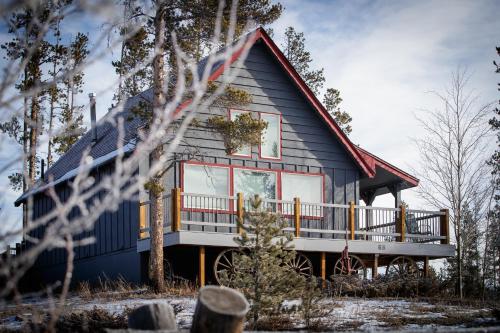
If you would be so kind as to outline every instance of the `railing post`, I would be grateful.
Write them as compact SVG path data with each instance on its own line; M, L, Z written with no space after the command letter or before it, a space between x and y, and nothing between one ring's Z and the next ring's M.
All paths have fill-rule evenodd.
M172 223L171 227L173 232L179 231L181 228L181 214L180 210L181 206L181 195L180 188L173 188L171 191L171 197L172 203L171 205Z
M353 240L355 239L355 204L352 200L349 204L349 212L348 216L349 224L350 235L350 239Z
M145 238L146 233L141 230L145 228L146 228L146 223L147 215L146 208L147 208L145 204L140 202L139 205L139 239L141 239Z
M397 240L400 242L405 242L406 236L405 234L406 230L406 225L405 227L406 221L406 209L405 205L400 205L400 209L399 216L397 223L396 232L401 234L400 235Z
M199 281L200 287L204 287L205 285L205 248L204 246L200 246L199 249Z
M300 198L294 198L294 217L295 233L295 237L300 237L300 219L301 211L300 213L301 207Z
M244 222L243 209L244 208L243 205L244 201L243 197L243 193L237 193L237 211L236 209L238 223L237 230L238 233L241 234L243 230L242 226Z
M449 226L449 210L447 209L441 209L441 211L445 214L440 216L440 235L446 237L445 239L441 239L441 244L448 244L450 243Z

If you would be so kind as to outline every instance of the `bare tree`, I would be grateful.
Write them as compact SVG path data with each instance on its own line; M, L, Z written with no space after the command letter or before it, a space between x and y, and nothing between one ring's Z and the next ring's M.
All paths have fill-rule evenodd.
M441 101L442 107L432 111L426 110L416 118L425 133L423 137L415 140L418 148L420 165L416 172L422 181L418 191L421 198L430 205L437 208L448 208L450 212L450 220L453 226L457 249L456 259L457 273L457 287L459 295L463 297L462 277L463 242L462 223L464 218L463 213L464 207L472 207L473 203L482 202L480 209L483 215L486 208L488 182L486 160L488 155L489 147L487 140L489 129L487 122L490 104L480 105L479 98L468 86L470 77L465 70L459 70L452 74L450 84L444 93L432 93Z
M121 202L128 200L137 200L139 191L152 179L159 176L198 112L208 109L225 90L230 82L238 75L238 71L247 54L253 34L249 34L225 47L221 52L209 54L201 73L196 61L184 53L177 41L174 30L167 31L159 18L155 22L159 31L158 36L169 36L176 60L176 75L164 75L162 37L158 38L155 50L147 60L119 79L125 80L146 65L154 64L158 81L154 88L155 95L152 111L152 119L147 128L129 140L125 139L125 119L121 115L126 101L121 101L107 113L103 120L116 128L118 133L113 173L103 176L98 183L91 174L95 164L87 149L83 154L78 168L74 169L74 176L69 184L71 188L70 195L62 201L56 191L57 180L52 179L38 184L25 193L27 223L23 227L0 232L0 244L8 244L22 235L31 245L14 257L0 257L0 281L6 281L0 292L0 300L16 292L19 281L42 252L58 248L67 249L66 273L62 285L62 293L53 312L52 326L65 301L73 269L73 252L75 247L89 244L95 241L94 237L79 238L74 237L93 229L96 221L104 212L116 210ZM94 47L87 58L75 67L64 66L55 76L26 89L21 95L10 89L24 71L30 56L40 45L30 45L25 59L8 62L0 82L0 106L4 111L0 116L0 121L10 120L14 116L23 116L23 101L58 83L63 82L88 66L104 55L107 49L121 44L122 40L112 41L113 45L105 45L110 41L107 37L122 18L117 13L112 2L100 4L83 0L65 8L64 17L86 13L93 15L104 15L104 20L110 23L93 42ZM236 0L232 2L229 24L222 17L224 4L220 4L211 41L212 45L221 45L234 40ZM43 191L52 198L55 208L42 217L33 220L31 198L35 191ZM209 78L215 67L222 63L226 67L221 83L208 94ZM31 152L22 152L17 156L13 156L0 167L0 175L8 172L10 167L24 162ZM0 6L5 13L30 5L33 1L19 1ZM141 161L148 159L153 154L150 166L145 175L136 172ZM42 42L50 25L42 22L36 41ZM234 68L228 66L233 53L237 50L242 52ZM161 215L154 220L161 222L152 228L163 237L163 228ZM161 291L162 272L158 269L154 286ZM104 86L102 90L116 91L120 81ZM38 228L45 228L41 237L32 237L32 232ZM68 129L62 128L49 134L49 139ZM133 30L119 38L127 39L137 31ZM157 215L163 211L162 203L156 205ZM147 13L150 18L155 16L154 8L144 7L152 11ZM0 145L7 144L7 139L0 137ZM78 217L70 213L75 209L79 211ZM157 253L156 260L161 260L162 253ZM38 140L37 145L46 144ZM163 249L160 242L157 248ZM169 10L160 6L161 10Z

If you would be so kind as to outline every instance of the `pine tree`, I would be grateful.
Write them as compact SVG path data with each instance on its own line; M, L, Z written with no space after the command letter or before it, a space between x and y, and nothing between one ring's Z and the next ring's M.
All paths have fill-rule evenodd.
M464 277L463 275L464 295L470 297L474 297L478 296L481 289L481 269L479 244L482 238L479 228L480 219L479 212L473 207L472 209L467 206L463 208L462 239L461 237L463 253L462 257Z
M83 125L83 105L76 105L76 99L78 94L82 92L84 73L80 68L88 54L88 37L82 33L78 33L69 47L66 53L65 60L65 66L69 71L73 73L70 77L64 80L65 92L62 96L64 100L64 106L59 119L61 124L63 124L62 133L54 138L53 140L56 147L55 151L59 154L65 154L71 147L82 135L87 130Z
M47 94L49 99L49 111L46 120L49 124L47 129L49 136L47 143L47 164L49 168L52 164L54 158L53 153L53 148L54 144L53 135L56 117L56 110L60 105L60 101L64 96L60 80L58 80L58 75L63 71L63 63L64 57L67 52L67 47L61 44L61 34L60 25L63 18L61 14L63 8L60 3L54 5L52 10L59 11L55 22L51 27L54 42L49 45L49 52L48 61L50 69L48 71L49 76L52 83L47 90Z
M344 132L345 134L349 134L352 132L352 128L350 124L353 118L346 112L341 109L339 105L342 101L339 90L332 88L328 88L325 94L323 99L323 103L328 112L332 115L336 122Z
M324 74L324 69L315 70L311 69L313 61L310 54L306 49L305 45L306 41L303 32L298 32L292 27L288 27L285 32L285 38L282 46L284 54L315 95L319 95L320 91L324 86L326 80ZM329 87L323 97L323 102L327 110L332 116L343 131L347 134L351 133L352 129L350 124L352 120L351 116L345 111L341 110L339 106L342 101L339 90Z
M153 46L158 51L153 60L153 105L144 105L138 113L146 114L150 110L158 110L162 108L172 91L164 92L164 82L174 82L168 78L165 63L165 56L169 67L168 73L176 73L175 49L171 38L171 32L175 31L182 48L195 59L201 55L201 50L205 49L210 50L219 45L209 45L209 38L203 40L203 36L211 36L215 27L215 19L219 5L219 1L182 1L171 3L161 0L153 1L155 9L155 15L152 23L154 32L154 41ZM164 172L160 171L150 179L146 186L150 193L151 207L151 244L149 273L154 288L158 291L164 291L163 270L163 214L164 206L163 201L164 183L163 178ZM235 39L242 34L247 18L251 18L258 24L267 24L272 22L281 15L282 8L280 4L272 4L267 0L239 0L237 17L243 19L237 20ZM163 155L163 144L153 149L151 159L157 162ZM230 4L226 4L223 15L227 30L229 20ZM154 111L149 120L155 122L160 113ZM185 29L186 25L197 29Z
M48 46L47 42L43 40L44 26L48 24L49 10L46 3L41 2L28 6L22 7L13 13L9 21L9 33L14 35L13 39L1 46L5 52L8 59L21 62L26 62L21 81L16 85L16 89L25 94L23 105L23 117L17 116L5 123L1 124L1 130L23 145L23 153L27 161L23 162L22 172L17 172L9 176L12 187L16 190L21 189L25 190L34 183L37 172L38 150L39 138L42 127L42 104L43 92L30 91L42 83L42 66L46 63Z
M300 296L299 292L305 283L305 278L286 265L296 254L291 245L292 235L283 231L287 224L279 215L263 208L262 199L257 196L250 200L250 211L245 211L243 220L238 222L243 231L235 240L242 251L240 255L235 255L235 265L237 269L230 283L236 288L240 289L251 303L250 315L254 329L258 326L259 319L279 314L280 307L285 299L291 299ZM229 279L227 275L223 279Z

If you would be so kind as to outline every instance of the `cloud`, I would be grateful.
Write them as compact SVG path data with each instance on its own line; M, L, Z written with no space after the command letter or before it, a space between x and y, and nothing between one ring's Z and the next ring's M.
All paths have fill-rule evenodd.
M353 116L352 140L376 154L403 168L414 166L418 156L411 138L421 136L422 132L415 122L414 114L419 112L422 108L433 109L440 106L428 91L442 91L446 86L453 70L460 66L466 66L473 75L471 85L485 102L496 99L496 78L491 62L495 57L495 45L499 45L500 22L496 19L500 4L494 1L417 1L389 2L385 1L309 2L285 1L286 12L273 26L278 39L285 27L291 25L304 32L315 66L324 68L328 87L338 88L344 101L341 106ZM404 199L416 204L420 204L413 192L405 191ZM393 205L392 196L387 196L375 204Z

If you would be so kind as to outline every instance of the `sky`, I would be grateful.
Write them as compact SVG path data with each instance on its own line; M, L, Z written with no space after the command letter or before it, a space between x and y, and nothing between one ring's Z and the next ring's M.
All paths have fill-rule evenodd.
M305 34L307 48L310 52L316 68L325 68L326 86L339 89L343 99L342 108L352 116L352 141L404 170L410 170L419 159L413 140L424 134L416 123L415 118L424 109L432 110L441 106L430 91L443 91L449 82L451 73L459 68L466 68L471 75L470 85L484 103L498 100L496 85L499 80L491 61L496 58L495 47L500 45L500 20L496 19L500 8L500 1L307 1L281 1L285 8L282 16L272 26L276 43L280 45L286 27L291 26ZM105 56L86 70L83 100L91 92L96 92L98 115L102 116L111 103L112 91L103 91L117 79L110 61L118 57L118 51L104 42L99 47L105 49ZM4 206L2 213L3 227L18 223L21 217L20 210L11 204L19 195L8 188L6 176L0 178L0 205ZM78 31L88 33L92 40L102 29L98 17L85 17L65 24L66 37ZM407 190L402 192L402 198L412 206L421 208L421 203L413 191ZM390 194L376 199L374 206L391 206L394 202ZM3 146L0 152L0 161L11 153L11 149L21 149L14 146L7 148ZM0 42L4 42L8 37L4 30L0 30Z

